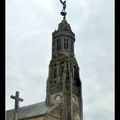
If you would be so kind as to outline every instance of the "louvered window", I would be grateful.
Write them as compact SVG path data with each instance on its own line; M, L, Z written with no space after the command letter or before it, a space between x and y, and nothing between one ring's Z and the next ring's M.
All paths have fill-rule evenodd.
M68 39L64 39L64 49L68 49Z
M53 73L55 79L57 76L57 67L55 63L54 66L54 75Z
M59 38L57 41L57 50L60 50L61 48L61 40Z

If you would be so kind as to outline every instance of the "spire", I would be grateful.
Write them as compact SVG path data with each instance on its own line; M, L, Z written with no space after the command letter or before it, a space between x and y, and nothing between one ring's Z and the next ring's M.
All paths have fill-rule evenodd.
M70 23L69 25L68 23L64 18L62 21L58 26L58 30L70 30L71 31Z

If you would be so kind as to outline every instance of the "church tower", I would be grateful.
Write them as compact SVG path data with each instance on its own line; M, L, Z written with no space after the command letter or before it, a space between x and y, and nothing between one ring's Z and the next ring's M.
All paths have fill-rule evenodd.
M46 98L46 105L55 105L59 104L61 108L60 111L61 116L60 117L61 120L83 120L83 116L82 97L82 86L81 81L79 75L79 67L75 57L74 51L75 35L72 31L70 25L65 18L65 12L61 12L61 16L62 14L64 17L62 21L58 26L58 29L53 32L52 35L52 57L49 66L49 72L47 81Z

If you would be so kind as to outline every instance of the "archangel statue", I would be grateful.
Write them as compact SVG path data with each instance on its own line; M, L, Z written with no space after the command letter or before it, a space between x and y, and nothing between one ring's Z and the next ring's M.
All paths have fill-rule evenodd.
M66 0L64 1L60 0L61 4L62 2L63 8L61 14L63 17L64 15L64 20L67 13L65 12L66 6Z

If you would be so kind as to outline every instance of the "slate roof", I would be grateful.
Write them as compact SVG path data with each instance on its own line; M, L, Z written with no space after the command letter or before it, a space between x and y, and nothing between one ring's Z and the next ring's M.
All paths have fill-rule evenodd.
M55 108L56 108L55 104L54 106L52 105L46 106L45 102L39 102L41 103L31 104L33 105L24 106L19 108L18 115L19 117L18 118L20 119L33 117L43 115L49 112ZM6 120L14 120L14 109L10 109L12 110L7 110L6 113Z

